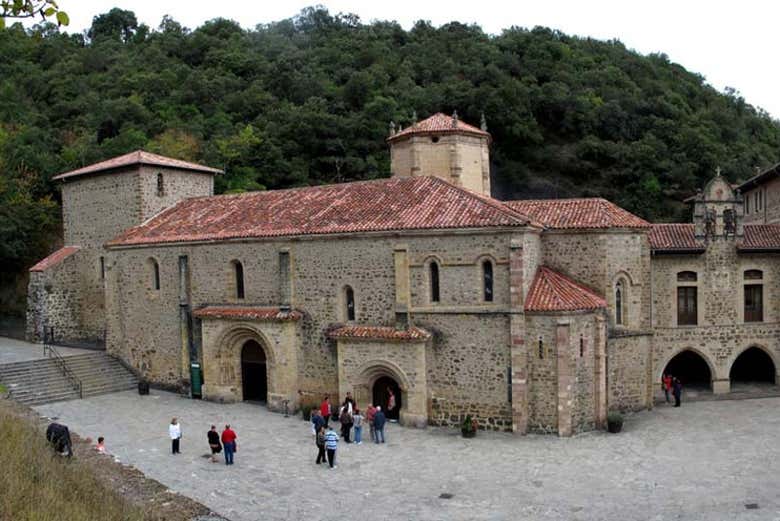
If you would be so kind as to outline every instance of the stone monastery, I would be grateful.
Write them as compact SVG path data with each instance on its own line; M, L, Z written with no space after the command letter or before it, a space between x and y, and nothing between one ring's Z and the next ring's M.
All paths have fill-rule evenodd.
M402 425L457 425L470 414L485 428L518 432L555 432L563 436L603 426L608 411L650 408L661 392L661 375L667 370L701 392L729 393L743 382L776 383L780 357L780 165L734 187L718 174L692 199L693 223L651 224L602 198L500 201L491 197L488 132L440 113L389 136L392 175L389 179L231 195L213 196L213 180L220 170L140 151L55 176L62 184L64 247L31 268L28 301L28 337L38 342L49 331L60 341L98 341L151 384L221 401L257 400L278 411L320 401L325 393L339 401L351 391L360 406L386 404L388 389L394 390ZM203 386L193 384L193 364L200 364Z

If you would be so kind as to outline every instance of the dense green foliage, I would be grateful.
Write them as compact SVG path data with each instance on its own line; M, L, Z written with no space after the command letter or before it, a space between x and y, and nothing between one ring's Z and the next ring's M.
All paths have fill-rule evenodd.
M168 17L154 30L138 23L133 13L117 9L97 17L86 35L65 35L52 23L26 31L18 25L0 31L0 199L0 263L19 267L44 254L41 237L50 236L56 212L49 197L57 192L50 179L56 173L140 148L227 169L218 182L218 191L236 191L344 181L388 176L390 154L384 141L390 120L408 126L414 112L420 116L457 109L463 121L478 122L483 111L494 138L492 155L495 183L502 198L602 195L649 219L665 220L681 217L681 199L695 191L720 165L732 181L747 177L780 157L780 126L732 91L722 94L662 55L640 56L618 43L571 37L549 29L509 29L496 36L485 35L479 27L453 23L437 28L420 21L409 32L392 22L361 23L357 17L312 8L291 19L245 31L233 21L216 19L190 32Z

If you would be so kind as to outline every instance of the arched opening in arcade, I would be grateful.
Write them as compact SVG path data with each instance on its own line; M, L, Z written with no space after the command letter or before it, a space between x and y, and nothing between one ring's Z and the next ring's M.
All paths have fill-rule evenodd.
M402 391L397 381L393 378L389 376L381 376L375 380L372 389L372 399L375 406L381 406L388 420L398 420L403 402Z
M746 385L774 385L776 382L776 370L775 365L771 357L762 349L754 346L749 348L744 351L737 357L732 365L730 372L730 378L733 392L735 384L738 387Z
M268 391L266 353L260 343L255 340L251 339L243 343L241 354L242 382L243 397L244 401L267 402Z
M712 377L710 367L702 356L695 352L690 350L684 350L679 353L670 360L664 370L664 374L668 374L680 380L683 386L684 391L693 392L704 392L711 391Z

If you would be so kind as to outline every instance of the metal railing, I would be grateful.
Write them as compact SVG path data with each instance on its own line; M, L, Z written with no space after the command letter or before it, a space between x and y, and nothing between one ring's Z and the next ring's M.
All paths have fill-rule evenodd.
M67 365L66 361L54 347L54 346L49 343L50 338L45 332L44 336L43 351L45 357L52 358L62 371L64 376L69 379L75 390L78 392L79 398L83 398L83 386L80 380L71 370ZM53 340L53 327L51 333L51 337Z

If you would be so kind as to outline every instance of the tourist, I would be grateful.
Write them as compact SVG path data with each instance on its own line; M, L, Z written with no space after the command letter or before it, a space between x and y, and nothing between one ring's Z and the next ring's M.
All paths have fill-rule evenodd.
M363 417L360 412L356 407L352 416L354 432L354 444L362 444L362 427Z
M389 421L394 422L397 420L393 419L395 415L396 403L396 399L392 390L389 386L387 390L388 394L387 412L386 414Z
M344 406L348 407L350 414L354 413L356 403L352 396L351 392L347 392L346 397L343 404Z
M106 453L106 450L104 442L104 437L100 436L102 437L98 437L97 443L95 447L95 450L102 454Z
M180 454L180 440L182 436L181 431L181 427L176 418L174 417L171 422L169 429L169 435L172 441L172 454Z
M207 433L207 437L208 441L211 451L211 461L216 464L217 460L217 455L222 449L220 442L220 437L215 425L211 425L210 429Z
M322 462L326 462L325 445L325 426L321 425L318 430L316 435L315 442L318 449L318 453L316 463L318 465Z
M365 418L368 422L370 430L370 441L375 441L375 433L374 420L376 409L373 404L369 404L367 409Z
M322 426L325 425L325 421L322 416L319 410L315 408L313 409L311 414L312 434L316 437L317 434Z
M236 442L237 436L235 432L231 428L230 424L227 424L221 435L221 439L224 449L224 454L226 465L232 465L234 461L234 454L237 450L237 446Z
M330 417L332 413L330 401L329 396L325 395L320 407L320 412L324 420L324 425L328 428Z
M331 426L324 436L325 446L326 449L328 462L331 469L336 468L335 461L336 452L339 438L337 434Z
M348 405L343 405L340 412L339 420L341 424L341 432L345 442L350 444L350 433L353 423L353 416L351 413Z
M675 399L675 403L674 407L680 407L682 386L681 382L676 376L673 380L673 394Z
M670 392L672 388L672 376L669 374L664 374L662 380L662 386L665 396L666 403L670 403Z
M381 408L381 406L377 406L375 415L374 416L374 426L375 434L374 439L376 443L385 443L385 439L384 430L386 419L385 415Z

